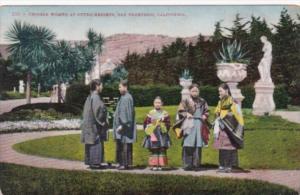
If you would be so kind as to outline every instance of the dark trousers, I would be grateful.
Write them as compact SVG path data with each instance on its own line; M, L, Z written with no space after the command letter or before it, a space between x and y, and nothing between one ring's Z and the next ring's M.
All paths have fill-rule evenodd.
M219 162L220 166L226 167L230 167L230 168L234 166L237 167L238 165L238 154L237 150L221 150L223 149L219 150Z
M85 144L85 164L88 165L99 165L104 162L104 142L97 139L95 143L96 144Z
M129 167L127 166L132 166L132 161L133 163L132 157L133 147L132 143L123 143L119 140L117 140L116 143L116 161L120 166L124 166Z
M202 148L200 147L183 147L182 152L183 167L185 168L188 167L196 167L196 168L200 166L201 162L202 152Z

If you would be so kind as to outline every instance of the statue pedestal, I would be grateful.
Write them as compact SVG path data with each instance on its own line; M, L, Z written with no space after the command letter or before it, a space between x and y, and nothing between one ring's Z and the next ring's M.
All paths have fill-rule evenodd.
M253 107L252 113L255 115L261 116L267 114L265 113L270 113L274 111L275 109L275 105L273 97L274 89L275 86L274 86L273 82L267 82L260 81L256 82L254 87L256 93L254 102L252 107Z

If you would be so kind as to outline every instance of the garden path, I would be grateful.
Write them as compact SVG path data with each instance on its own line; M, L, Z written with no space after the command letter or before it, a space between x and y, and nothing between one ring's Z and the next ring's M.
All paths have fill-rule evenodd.
M23 133L1 134L0 137L0 162L10 163L23 165L42 168L52 168L56 169L77 170L83 170L90 171L84 163L79 161L62 160L58 159L41 157L28 155L19 153L15 151L12 147L14 144L29 140L45 137L52 136L72 134L77 134L81 132L77 130L69 130L65 131L31 132ZM242 179L243 178L260 180L283 185L287 186L296 190L300 193L300 170L256 170L252 169L234 173L216 173L216 169L207 169L195 172L186 172L181 169L177 169L165 171L161 171L153 172L147 168L145 169L136 169L125 171L123 171L128 173L145 174L167 174L180 175L203 176L225 177L236 178ZM114 169L108 169L106 170L96 170L99 171L119 171Z

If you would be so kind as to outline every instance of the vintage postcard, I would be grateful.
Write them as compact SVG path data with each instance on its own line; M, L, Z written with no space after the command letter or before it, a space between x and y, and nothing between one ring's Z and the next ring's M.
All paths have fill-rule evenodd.
M217 2L209 4L192 2L143 2L115 3L97 1L66 3L2 3L0 7L0 194L6 195L15 194L169 194L300 194L300 2L265 3Z

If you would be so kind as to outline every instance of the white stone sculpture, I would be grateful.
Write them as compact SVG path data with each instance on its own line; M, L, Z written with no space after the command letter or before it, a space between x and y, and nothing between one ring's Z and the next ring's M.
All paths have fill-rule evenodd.
M264 53L263 57L260 62L258 66L259 73L260 75L260 79L259 81L272 83L271 75L271 71L272 55L272 46L270 42L269 42L265 36L260 37L261 41L264 45L262 50Z
M24 93L24 82L25 81L21 80L19 82L19 93Z
M262 50L264 53L263 57L260 62L258 66L259 73L260 75L260 79L256 82L254 87L255 89L256 94L255 95L255 99L252 107L253 107L252 113L255 115L262 115L269 114L274 111L276 106L275 105L273 97L274 89L274 85L271 78L271 74L272 52L272 46L265 36L261 36L261 41L264 45Z

